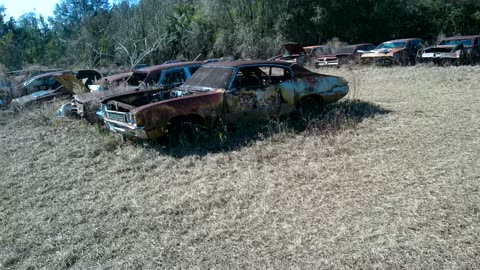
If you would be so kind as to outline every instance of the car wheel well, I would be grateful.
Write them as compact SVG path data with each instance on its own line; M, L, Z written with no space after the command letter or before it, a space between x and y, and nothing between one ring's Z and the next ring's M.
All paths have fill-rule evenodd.
M302 98L298 103L296 107L297 111L299 112L300 116L307 119L311 117L315 117L323 110L323 106L324 102L321 96L316 94L312 94L314 95L309 95Z
M205 137L204 134L205 129L204 126L204 121L202 117L194 114L188 115L183 115L172 118L167 125L167 131L166 135L167 145L170 147L187 147L195 145Z
M302 97L299 101L298 101L296 105L296 109L300 109L302 104L303 103L307 100L312 100L312 99L320 105L324 103L324 101L322 97L320 95L316 94L313 94Z

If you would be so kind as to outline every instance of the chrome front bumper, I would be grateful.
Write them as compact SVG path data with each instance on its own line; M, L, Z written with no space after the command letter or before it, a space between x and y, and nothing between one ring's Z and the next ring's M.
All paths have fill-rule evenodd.
M122 122L117 121L106 118L104 118L104 122L111 132L128 136L129 137L135 137L143 139L148 139L148 137L144 129L144 127L139 127L129 124Z

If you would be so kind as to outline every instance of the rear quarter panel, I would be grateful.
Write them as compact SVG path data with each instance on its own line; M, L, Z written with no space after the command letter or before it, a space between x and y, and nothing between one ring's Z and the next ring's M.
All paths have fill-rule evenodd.
M298 104L304 97L314 95L320 96L323 102L328 103L335 102L348 94L348 83L344 79L340 77L319 74L317 75L313 75L301 77L295 77L292 84L289 84L290 89L286 87L282 88L282 96L289 104L294 105Z

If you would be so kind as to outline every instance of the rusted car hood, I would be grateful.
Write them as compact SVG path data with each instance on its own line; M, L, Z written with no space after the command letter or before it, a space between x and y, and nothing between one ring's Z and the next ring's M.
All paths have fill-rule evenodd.
M220 89L210 91L206 92L196 92L184 93L184 96L173 98L168 99L157 102L152 103L132 109L130 112L135 115L141 112L146 112L161 107L171 107L178 111L185 110L185 112L190 112L195 110L201 107L205 107L209 106L215 102L209 103L204 103L205 98L209 99L210 98L218 99L219 97L223 95L224 90ZM182 104L182 107L177 105Z
M404 48L393 48L391 49L379 49L373 50L365 53L360 57L380 57L389 56L393 56L394 53L404 50Z
M133 73L134 72L129 72L125 73L121 73L108 76L94 82L94 84L102 84L103 82L107 82L109 83L129 78Z
M138 93L138 91L136 91L129 89L125 87L118 87L114 91L110 90L100 91L96 91L84 93L77 94L73 96L74 99L82 103L90 102L91 101L96 100L101 101L108 98L120 96L124 94Z
M162 87L153 89L143 90L131 90L128 88L123 87L125 88L119 88L124 92L118 93L116 90L115 92L109 91L97 92L99 93L103 93L103 97L100 100L101 103L105 103L111 100L112 100L124 97L131 95L137 95L138 93L142 93L149 92L154 93L166 90L168 88L164 88ZM84 98L86 96L90 96L88 95L83 95L78 97Z

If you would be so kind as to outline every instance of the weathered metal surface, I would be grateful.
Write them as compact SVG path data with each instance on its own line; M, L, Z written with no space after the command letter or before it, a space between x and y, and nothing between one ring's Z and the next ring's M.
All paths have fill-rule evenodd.
M65 94L66 93L62 90L64 89L62 86L54 90L44 90L38 91L29 95L26 95L12 100L11 104L15 106L26 106L38 102L50 100L54 98L64 96Z
M314 96L325 103L334 102L345 96L348 92L348 82L342 78L314 73L291 63L272 61L234 61L236 62L210 64L203 67L189 80L182 86L173 90L151 95L141 93L117 96L102 101L102 106L106 112L104 120L111 131L131 136L152 139L159 138L167 133L169 125L179 118L192 120L205 127L212 128L220 117L228 122L235 123L249 119L256 119L288 112L294 110L304 98Z
M63 70L59 71L44 73L40 75L34 76L23 82L20 90L21 96L26 96L38 91L46 90L50 90L58 88L61 84L54 77L71 72Z
M296 63L302 65L319 57L323 57L332 53L331 48L325 45L321 45L309 46L304 47L300 44L291 42L289 43L281 44L285 51L283 55L278 55L271 58L271 60L288 62L289 63Z
M132 76L133 72L127 72L125 73L121 73L108 76L104 77L99 80L96 80L93 84L93 85L97 85L102 87L103 90L107 90L115 88L122 86L126 86L126 83L131 76Z
M89 91L85 84L79 81L73 74L68 72L69 73L58 74L60 75L54 75L55 79L61 84L62 84L67 91L71 94L73 95L75 94L84 93Z
M350 63L354 64L358 64L360 61L360 57L365 53L374 49L375 49L375 45L368 43L361 44L357 44L345 46L340 48L336 50L330 55L325 55L317 58L315 62L315 67L330 66L336 66Z
M164 85L162 81L161 81L165 74L173 70L180 70L185 77L184 80L188 79L191 76L192 68L197 68L204 64L203 62L185 62L181 63L167 64L148 67L127 73L118 74L106 77L95 83L101 83L107 86L104 91L95 91L74 95L74 98L72 102L72 108L81 116L92 122L103 116L106 112L99 112L100 102L105 101L112 97L121 98L131 95L137 95L139 91L143 92L144 94L149 95L165 90L165 87L171 87L178 86L179 82L172 85ZM153 84L152 88L145 89L141 89L137 87L126 86L121 83L135 78L132 76L135 74L145 74L147 80L151 80Z
M162 71L164 70L178 68L182 68L189 65L194 66L198 66L204 64L203 62L176 62L172 63L166 63L159 65L151 66L139 69L134 71L131 76L128 80L128 85L134 86L138 86L141 84L150 85L150 86L158 84L159 80L160 80Z
M208 128L213 127L215 121L222 111L223 99L223 90L217 90L204 93L201 92L191 95L163 101L134 109L130 112L136 117L137 124L141 124L144 128L149 138L159 138L165 134L167 126L175 117L182 116L193 117L203 120L201 124Z
M447 63L452 64L474 64L480 62L480 36L476 35L477 36L459 36L444 38L435 46L426 48L422 51L418 60L422 62L431 62L439 64L443 64Z
M402 64L414 64L416 56L418 51L421 47L423 43L422 39L414 38L407 39L400 39L387 41L383 43L378 46L373 50L369 52L362 54L361 59L362 64L377 64L381 65Z

